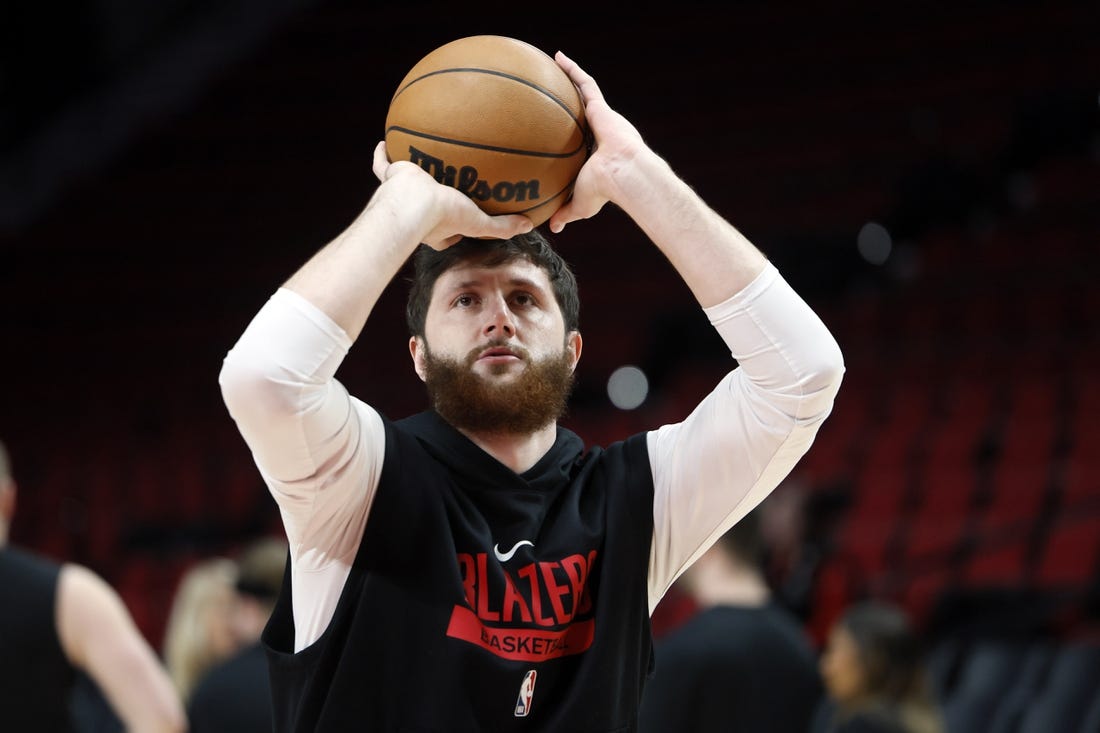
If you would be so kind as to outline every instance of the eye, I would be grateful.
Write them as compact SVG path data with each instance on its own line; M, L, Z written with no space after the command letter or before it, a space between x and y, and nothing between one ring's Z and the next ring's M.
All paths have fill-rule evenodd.
M524 292L518 292L513 297L513 302L520 307L529 307L537 305L537 302L531 294Z
M453 302L453 306L462 307L462 308L469 307L475 304L475 297L470 294L461 294Z

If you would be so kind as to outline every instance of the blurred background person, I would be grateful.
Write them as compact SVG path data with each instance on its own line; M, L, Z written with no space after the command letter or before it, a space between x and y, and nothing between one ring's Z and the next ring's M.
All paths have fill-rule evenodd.
M163 653L167 669L182 701L186 707L197 681L211 668L234 653L239 647L233 628L234 587L237 579L237 565L232 559L218 556L205 559L191 566L181 577L172 601L165 630Z
M725 534L681 576L677 583L694 600L698 611L683 624L667 633L655 643L656 665L654 675L645 688L639 719L641 733L756 731L806 733L824 692L817 668L817 653L796 618L775 601L761 569L760 508L749 513Z
M93 681L116 716L134 733L187 730L184 711L158 656L141 634L118 594L99 576L87 568L69 563L61 564L7 543L16 503L16 486L5 447L0 443L0 659L4 660L0 677L0 727L5 731L68 732L75 729L68 702L82 673Z
M945 729L941 712L927 685L920 643L905 612L898 607L879 601L867 601L851 606L832 628L820 664L828 695L815 717L813 733L944 733Z
M288 548L284 538L264 537L248 545L239 557L231 624L240 649L234 655L214 666L199 680L190 698L188 710L192 733L218 733L224 731L239 733L269 733L273 728L272 701L266 657L260 638L278 597L286 567Z

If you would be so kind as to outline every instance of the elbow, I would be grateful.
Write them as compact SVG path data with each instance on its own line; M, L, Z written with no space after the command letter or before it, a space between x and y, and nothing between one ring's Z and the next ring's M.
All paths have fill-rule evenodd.
M295 424L303 415L320 409L331 390L332 382L319 379L315 380L291 368L267 363L257 363L234 359L231 351L224 361L219 374L219 385L223 401L231 417L243 433L251 434L257 431L269 431L278 427Z
M218 376L218 382L224 404L231 415L235 418L251 405L255 405L257 395L262 389L263 378L261 374L233 361L230 356L226 356Z
M824 388L830 392L834 398L839 390L846 369L842 353L838 345L834 343L834 348L830 358L820 371L825 382Z
M290 380L283 380L263 369L233 360L232 353L223 361L218 380L223 401L231 417L239 423L243 420L252 423L261 424L293 409L292 396L287 390Z
M807 377L804 382L804 390L806 394L827 395L830 402L834 399L838 392L846 369L842 353L839 346L835 340L830 338L828 344L816 352L816 358L807 371Z
M818 423L830 413L839 391L846 369L841 351L837 343L830 338L830 348L824 348L817 351L814 361L807 365L801 384L801 406L796 413L800 419Z

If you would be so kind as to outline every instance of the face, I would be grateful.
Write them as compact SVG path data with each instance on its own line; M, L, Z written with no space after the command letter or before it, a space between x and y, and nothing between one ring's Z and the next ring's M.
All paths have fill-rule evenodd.
M559 417L572 384L572 374L580 354L581 344L579 333L565 333L562 316L545 271L523 259L495 267L461 265L441 274L435 285L426 318L424 337L410 339L410 349L418 375L426 381L436 409L455 426L479 431L495 429L511 432L529 432Z
M237 648L238 643L232 623L235 595L231 588L226 587L217 589L208 600L207 604L203 610L210 653L213 657L222 658L227 656Z
M866 688L864 671L857 644L849 632L842 627L838 626L832 630L820 661L820 667L825 685L831 697L842 704L856 701L863 695Z

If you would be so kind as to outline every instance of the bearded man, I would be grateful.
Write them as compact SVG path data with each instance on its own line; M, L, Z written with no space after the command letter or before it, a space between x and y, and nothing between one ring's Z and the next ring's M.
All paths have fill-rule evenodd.
M390 163L383 143L375 150L374 171L381 183L359 217L273 294L226 357L220 377L222 395L281 511L289 543L288 579L263 636L273 685L276 731L635 731L642 690L654 662L649 615L677 576L775 487L805 453L831 408L844 368L838 345L820 320L755 247L699 198L606 102L592 77L560 52L555 58L579 88L597 145L576 179L572 198L548 220L551 232L594 215L609 201L628 213L682 276L739 363L685 420L587 450L578 436L558 425L582 348L576 280L567 265L524 215L487 216L473 201L408 161ZM407 310L413 366L429 390L434 409L393 422L347 392L334 375L388 283L414 252L416 269Z

